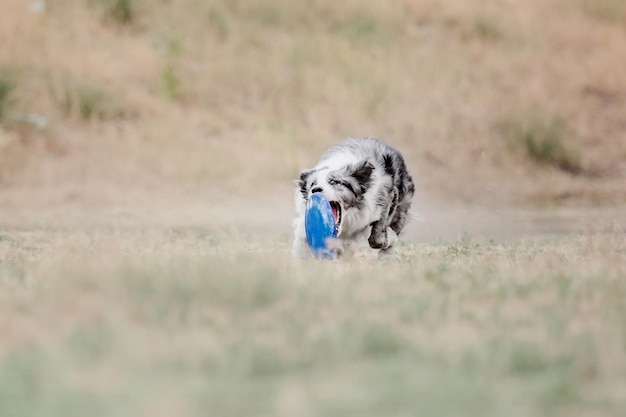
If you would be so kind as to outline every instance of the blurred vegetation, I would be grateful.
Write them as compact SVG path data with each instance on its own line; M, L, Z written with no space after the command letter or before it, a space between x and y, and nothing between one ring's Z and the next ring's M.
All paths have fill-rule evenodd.
M6 115L9 110L11 103L11 95L12 91L16 88L16 82L14 74L12 72L5 70L0 70L0 124L6 117Z
M536 191L556 196L573 187L581 190L580 195L597 191L597 184L588 183L585 173L601 171L605 202L626 202L623 169L626 147L620 126L626 105L623 95L626 76L616 70L626 52L626 32L620 30L624 9L622 0L532 1L509 6L453 0L430 3L369 0L295 2L284 0L248 1L144 0L59 0L38 12L17 0L9 0L0 20L1 68L20 68L18 78L0 77L0 111L6 120L9 107L47 119L56 141L95 155L122 153L118 163L158 175L163 184L187 183L192 187L249 191L262 171L268 183L280 188L289 184L302 167L311 165L322 150L346 137L380 136L401 150L425 188L441 197L473 201L489 201L510 194L509 202L529 202ZM516 108L540 107L546 124L519 127L516 140L528 158L519 158L504 147L498 124ZM74 170L92 178L101 178L101 171L116 173L109 160L98 163L70 155L59 171ZM558 170L542 170L544 181L529 180L527 167L536 164L557 166ZM32 143L18 140L22 132L7 123L2 123L14 143ZM564 130L549 123L554 117L567 125ZM582 77L579 62L589 62ZM19 95L13 82L19 78Z
M507 120L503 125L504 131L513 149L522 149L531 160L541 165L547 165L572 174L584 174L580 152L571 145L573 141L563 121L559 119L555 119L535 117L520 120Z
M366 258L343 262L292 263L286 241L279 238L205 234L173 235L169 233L101 232L18 233L0 245L6 256L0 259L1 314L5 321L4 344L0 359L0 414L4 416L150 415L156 411L179 416L220 415L323 416L461 416L478 413L482 416L550 416L568 414L573 408L586 415L618 416L625 405L624 393L610 389L626 380L626 363L621 351L625 334L623 296L626 249L619 233L553 238L532 242L476 244L467 235L460 242L401 246L398 261L384 264Z
M130 24L134 21L136 14L136 5L135 7L136 0L96 0L104 10L104 14L105 18L117 24L124 25Z
M608 22L626 24L626 0L579 0L580 3L584 11L592 17Z

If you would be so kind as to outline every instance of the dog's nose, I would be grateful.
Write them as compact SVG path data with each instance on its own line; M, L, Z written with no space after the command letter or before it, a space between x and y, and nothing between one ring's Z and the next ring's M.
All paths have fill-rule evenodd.
M314 193L322 192L323 191L321 187L316 187L312 189L311 192Z

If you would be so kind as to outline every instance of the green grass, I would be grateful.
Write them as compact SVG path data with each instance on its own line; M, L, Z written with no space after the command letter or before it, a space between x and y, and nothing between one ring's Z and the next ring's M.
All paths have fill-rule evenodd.
M66 82L60 95L59 99L59 103L63 113L66 117L73 116L78 116L80 119L87 120L98 117L103 118L111 110L108 96L104 91L97 87L84 83L80 83Z
M133 23L136 17L136 0L105 0L101 2L104 9L104 14L106 19L120 25L127 25Z
M490 19L482 17L479 17L474 20L473 25L473 31L476 36L486 41L494 41L502 38L502 31L494 21Z
M579 3L585 13L599 20L614 23L626 23L626 0L579 0Z
M11 94L16 87L16 83L15 78L13 74L7 71L0 71L0 123L6 118L6 114L11 104Z
M168 62L162 72L162 76L164 89L166 96L171 99L178 99L181 95L181 79L177 74L176 69L173 63Z
M224 240L224 236L121 233L28 234L16 232L0 246L3 266L9 258L20 273L5 273L1 307L5 330L0 351L0 415L24 416L111 415L152 415L157 411L176 416L216 415L225 416L370 416L391 415L452 416L475 415L489 416L620 415L626 408L626 395L612 388L626 382L625 340L626 244L622 235L591 235L512 244L499 243L477 244L466 238L454 244L406 245L400 249L400 261L382 264L364 257L347 262L291 262L285 239L250 236Z
M507 121L503 125L505 134L513 149L522 149L528 158L538 164L551 166L566 172L577 175L586 173L582 163L581 152L571 144L572 140L563 121L553 118L536 118L531 118Z
M104 101L104 94L100 91L96 89L88 87L81 87L76 92L76 97L80 116L84 119L89 119L100 112Z
M223 40L229 37L230 30L229 19L226 10L224 6L220 4L213 4L207 13L207 18L209 27L214 30L218 37Z

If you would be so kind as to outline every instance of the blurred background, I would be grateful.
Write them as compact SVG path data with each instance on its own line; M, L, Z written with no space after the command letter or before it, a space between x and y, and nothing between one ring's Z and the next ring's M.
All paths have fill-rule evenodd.
M418 185L415 208L440 225L457 222L455 233L474 224L497 228L511 223L510 213L555 210L620 213L626 199L626 0L398 0L305 0L4 0L0 20L0 222L11 227L69 227L108 224L181 224L267 227L288 233L292 214L292 186L302 168L313 166L324 149L347 137L378 136L402 151ZM495 227L493 213L505 213Z

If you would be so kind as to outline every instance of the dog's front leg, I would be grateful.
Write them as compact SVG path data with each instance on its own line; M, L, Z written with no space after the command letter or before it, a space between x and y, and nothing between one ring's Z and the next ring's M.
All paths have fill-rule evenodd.
M372 228L368 242L371 248L376 249L387 249L394 245L397 240L397 235L388 225L389 216L392 215L396 205L398 193L396 188L394 187L390 193L391 195L386 200L387 204L381 209L381 218L372 224ZM384 199L380 197L379 201L383 201Z
M368 242L371 248L376 249L387 249L394 245L397 240L397 236L395 232L385 224L387 219L382 219L374 223L373 223L370 236L368 239Z

